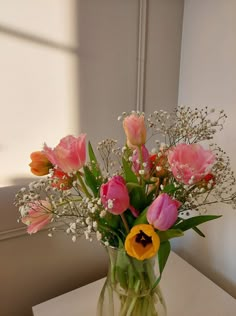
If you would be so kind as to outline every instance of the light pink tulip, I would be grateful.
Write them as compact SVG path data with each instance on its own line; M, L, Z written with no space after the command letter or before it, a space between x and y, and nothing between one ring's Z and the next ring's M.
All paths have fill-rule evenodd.
M38 232L40 230L51 221L52 217L51 207L50 203L44 200L40 200L38 201L32 202L28 204L29 210L27 211L27 215L23 215L22 219L22 222L28 226L27 232L30 234Z
M100 191L100 195L103 206L107 209L107 211L116 215L122 214L125 211L129 208L130 202L128 191L127 187L126 187L124 179L120 176L115 176L112 178L106 183L101 186Z
M168 230L176 221L178 216L178 208L179 208L181 204L178 200L173 200L168 194L164 193L158 196L149 207L147 213L147 219L149 223L159 230L162 231Z
M76 137L70 135L65 137L60 140L60 142L54 149L50 148L45 144L44 147L44 151L47 157L51 162L53 164L59 167L62 171L66 173L70 173L74 171L78 171L85 164L86 156L86 147L85 140L86 134L82 134L76 138Z
M168 161L170 165L173 174L177 181L181 182L185 184L192 184L197 182L204 178L205 175L209 173L215 160L214 154L210 150L206 150L199 144L179 144L175 147L171 148L168 152Z
M131 114L124 119L123 124L124 129L127 137L127 144L129 147L140 146L146 143L146 129L145 125L144 116L142 115L135 114Z
M142 157L140 157L140 151L137 149L136 148L133 152L132 159L132 168L135 173L139 175L140 175L139 171L142 170L144 170L144 175L148 175L151 169L151 167L150 156L147 148L143 145L141 148L141 153ZM142 161L143 165L141 163Z

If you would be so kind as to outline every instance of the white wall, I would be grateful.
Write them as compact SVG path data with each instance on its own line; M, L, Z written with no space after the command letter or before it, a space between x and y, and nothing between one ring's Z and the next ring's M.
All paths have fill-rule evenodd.
M236 0L185 0L182 43L180 79L179 90L179 104L198 105L214 107L224 109L228 117L224 130L216 137L216 141L227 151L230 156L232 163L232 168L236 173L236 157L235 159L236 130L235 122L236 110ZM207 236L205 240L191 233L183 239L174 241L175 250L197 268L236 298L236 211L221 205L211 210L212 213L223 214L223 218L211 223L202 225L203 230Z

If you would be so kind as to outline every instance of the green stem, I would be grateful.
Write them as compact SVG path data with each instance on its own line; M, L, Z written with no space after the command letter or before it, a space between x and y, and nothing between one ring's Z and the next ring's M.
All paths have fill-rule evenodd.
M128 234L130 230L126 219L124 215L124 213L120 214L120 215L126 230L127 234Z
M92 196L87 189L81 176L79 172L78 171L77 176L78 178L81 186L84 192L88 198L92 198Z
M114 315L114 304L113 295L113 291L111 287L109 285L108 287L109 303L109 315L112 315L110 316Z
M105 291L107 286L107 279L103 286L102 290L100 294L98 303L97 308L97 310L99 315L102 315L104 300Z
M143 162L142 150L142 146L138 146L139 156L139 158L141 166L142 166Z
M141 170L143 167L143 161L142 150L142 146L138 146L139 156ZM140 174L141 184L142 185L144 185L145 184L144 179L143 177L145 176L141 175Z
M148 297L146 296L145 295L142 299L141 310L140 308L141 312L140 315L149 315L148 312Z
M160 275L157 279L153 285L151 289L151 291L155 290L156 287L159 283L161 279L162 274L160 274Z
M131 316L137 300L138 298L138 294L134 296L131 301L128 308L126 316ZM141 281L139 280L138 279L134 287L135 294L136 293L138 293L140 286Z
M98 227L106 231L107 231L117 237L117 238L119 242L121 241L120 237L110 226L101 224L102 223L98 222Z
M69 203L68 200L65 201L57 204L57 207L62 207L60 206L67 205ZM82 201L82 198L77 198L70 200L70 202L75 202Z

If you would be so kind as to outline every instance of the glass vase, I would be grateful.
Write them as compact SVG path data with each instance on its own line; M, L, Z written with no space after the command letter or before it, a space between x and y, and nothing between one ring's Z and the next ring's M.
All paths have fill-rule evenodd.
M111 247L106 247L109 257L109 267L106 280L100 294L97 306L97 316L165 316L167 315L165 302L162 295L159 285L156 285L158 277L158 267L157 256L153 257L153 258L140 261L127 255L124 249L119 249Z

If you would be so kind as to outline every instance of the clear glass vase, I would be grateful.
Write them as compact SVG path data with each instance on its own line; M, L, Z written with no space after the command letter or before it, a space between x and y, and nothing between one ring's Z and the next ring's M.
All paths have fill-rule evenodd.
M97 316L165 316L167 315L165 302L162 295L159 285L155 285L158 278L158 267L157 256L146 260L140 261L127 255L124 249L120 249L109 247L107 247L109 258L109 268L106 280L100 294L97 306Z

